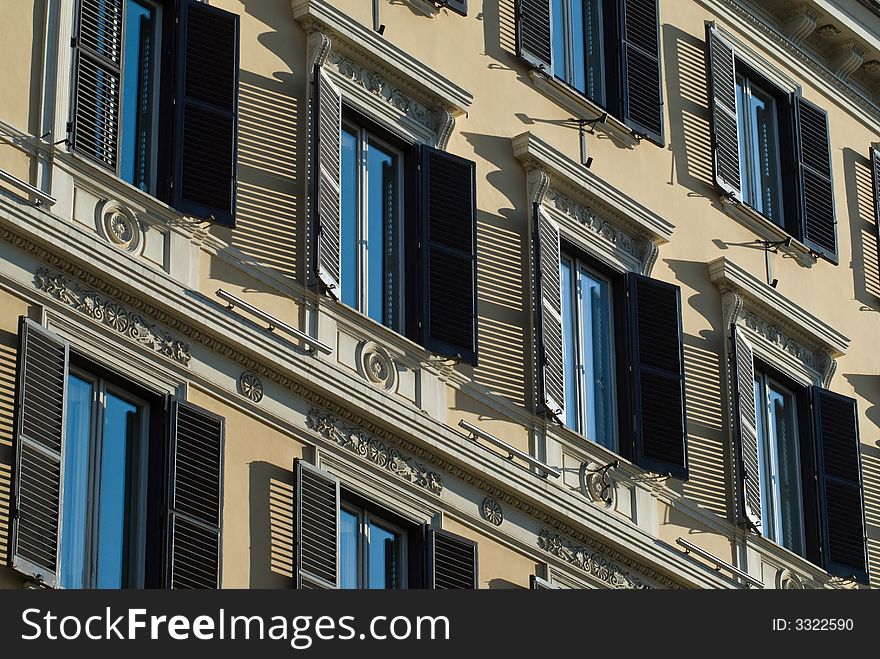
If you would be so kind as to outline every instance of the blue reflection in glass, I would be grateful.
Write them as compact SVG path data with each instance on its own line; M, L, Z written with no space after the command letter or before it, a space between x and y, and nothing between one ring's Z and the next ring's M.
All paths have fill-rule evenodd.
M151 178L152 158L151 154L154 105L154 69L157 27L157 9L135 0L128 0L126 4L125 35L125 49L123 55L123 76L121 124L119 140L120 178L148 192L152 184Z
M85 585L86 547L86 530L88 510L89 466L89 456L91 440L93 391L92 383L70 374L67 381L67 405L66 420L64 489L62 523L62 543L60 555L61 571L60 580L63 588L82 589Z
M579 343L575 318L575 310L576 303L574 295L576 288L573 281L572 260L563 257L561 265L563 342L563 358L565 401L565 420L566 426L573 430L578 431L578 392L576 366L579 349Z
M397 534L382 527L375 523L369 523L369 576L367 588L372 589L394 589L400 587L399 563L399 538Z
M366 314L382 324L390 324L386 318L393 306L394 297L393 284L393 268L386 267L386 254L393 253L395 243L394 236L394 220L395 158L380 147L371 142L368 147L367 168L368 187L367 192L368 216L367 221L367 288L368 296Z
M340 589L358 589L358 529L359 523L358 516L342 508L340 512L340 532L339 549L340 571Z
M340 298L343 303L358 309L358 215L358 138L356 133L343 129L341 144L341 242L340 283L341 287Z
M553 74L600 105L605 104L604 73L604 49L602 0L552 0L552 32Z
M553 35L552 40L553 70L553 74L560 79L567 80L566 67L566 32L565 11L566 5L565 0L552 0L552 11L551 9Z
M594 276L587 269L582 269L580 274L581 300L582 306L581 313L584 353L584 399L586 410L584 434L589 438L613 450L613 416L612 348L611 343L609 286L607 282Z

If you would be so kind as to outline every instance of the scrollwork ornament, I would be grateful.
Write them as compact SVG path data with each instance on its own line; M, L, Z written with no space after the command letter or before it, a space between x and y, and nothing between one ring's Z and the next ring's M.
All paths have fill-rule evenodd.
M264 390L262 381L254 374L249 372L243 372L239 379L239 388L243 396L258 404L264 397Z
M777 589L793 589L802 590L805 588L803 582L799 576L789 569L785 568L786 569L780 569L777 573Z
M483 500L481 507L481 514L485 520L496 526L500 526L504 521L503 511L500 504L494 498L488 497Z

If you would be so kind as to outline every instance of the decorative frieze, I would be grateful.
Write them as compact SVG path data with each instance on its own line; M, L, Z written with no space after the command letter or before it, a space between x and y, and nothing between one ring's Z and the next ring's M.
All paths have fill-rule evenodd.
M746 310L740 310L740 319L744 325L764 338L773 345L784 351L799 361L806 367L814 371L820 372L820 366L816 354L788 336L775 325L765 320L752 311Z
M607 220L598 215L593 209L582 206L555 189L551 188L546 191L545 196L546 201L559 211L573 219L582 226L597 234L618 248L641 260L642 255L640 251L638 241L628 234L617 228Z
M147 347L188 367L191 357L189 345L136 312L127 308L117 301L105 297L100 293L45 267L40 267L34 275L34 284L37 288L72 308L146 347Z
M380 440L357 427L346 424L330 413L312 407L307 417L305 425L325 438L333 440L341 446L382 468L405 480L421 487L436 495L441 494L443 488L441 476L409 457L404 456L396 449L388 446Z
M620 566L598 551L580 546L561 536L543 528L538 537L538 547L576 567L613 588L624 589L653 589L654 587L641 579L626 571Z

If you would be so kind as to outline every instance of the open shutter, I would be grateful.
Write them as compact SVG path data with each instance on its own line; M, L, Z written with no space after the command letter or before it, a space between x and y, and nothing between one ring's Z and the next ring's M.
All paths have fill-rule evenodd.
M621 68L623 87L623 107L624 121L634 132L644 135L658 143L663 143L663 103L658 6L657 0L621 0L620 8L621 20Z
M177 90L174 108L174 138L173 151L175 162L171 199L171 205L181 212L228 226L235 226L236 196L236 169L239 53L239 19L237 15L195 0L183 0L180 4L177 52Z
M182 401L172 400L170 408L170 427L171 433L169 447L170 462L168 528L168 584L172 589L215 589L220 587L220 568L222 505L224 419L208 411Z
M740 170L739 133L736 98L735 53L733 48L719 33L717 28L710 24L707 28L708 60L710 97L712 105L712 138L714 179L719 188L737 200L742 201L742 186Z
M428 589L478 589L478 579L477 543L446 531L429 528L426 535L427 539L427 548L428 574L427 585Z
M71 145L76 152L115 172L117 168L120 101L121 55L123 28L123 0L79 0L74 45L74 83Z
M634 420L634 461L646 469L684 479L688 478L684 386L683 353L679 287L630 272L627 281L630 328L630 359Z
M340 492L339 479L297 458L294 466L296 478L295 492L296 554L296 587L306 589L339 589L339 526Z
M12 550L12 567L53 588L58 584L60 532L62 513L62 488L66 390L69 349L68 342L22 316L19 327L19 344L14 425L15 448L14 499Z
M813 387L811 392L818 471L819 506L823 540L823 565L828 572L843 577L853 577L863 582L868 582L866 535L857 414L857 404L855 400L818 387Z
M338 298L340 294L341 230L341 136L342 101L341 93L320 66L316 65L314 71L313 96L313 179L312 238L315 275L329 293Z
M440 0L440 3L455 12L465 16L467 15L467 0Z
M830 147L827 112L798 96L795 100L797 123L797 153L799 168L801 221L803 241L809 247L832 261L837 263L837 241L830 154Z
M532 65L548 74L552 74L553 68L552 28L551 13L551 0L519 0L517 6L517 43L518 55Z
M476 203L475 162L423 145L421 162L423 233L422 259L423 265L423 304L422 327L424 346L430 351L445 355L459 355L462 360L477 363L476 239Z
M759 467L759 448L757 430L757 414L754 384L754 351L752 346L735 325L732 332L733 357L732 361L734 408L734 415L736 427L739 480L740 485L739 498L741 521L750 525L759 532L763 534L761 490Z
M534 234L533 241L535 252L536 301L535 306L539 364L539 385L541 401L545 409L561 423L565 422L564 402L565 398L563 359L562 291L560 278L561 254L559 229L537 202L534 206Z

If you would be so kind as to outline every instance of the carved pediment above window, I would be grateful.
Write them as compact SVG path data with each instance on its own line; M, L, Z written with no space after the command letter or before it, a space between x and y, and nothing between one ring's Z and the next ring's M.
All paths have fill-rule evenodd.
M472 94L437 72L368 27L357 22L327 0L292 0L294 15L308 33L308 61L311 69L316 64L322 66L340 90L346 103L359 110L391 131L409 140L444 148L453 129L456 118L466 113L472 101Z

